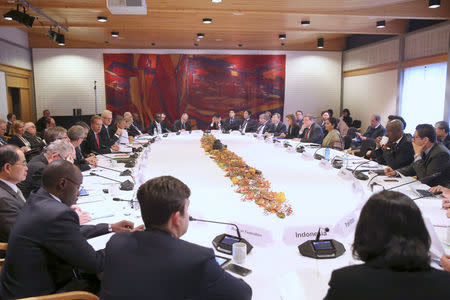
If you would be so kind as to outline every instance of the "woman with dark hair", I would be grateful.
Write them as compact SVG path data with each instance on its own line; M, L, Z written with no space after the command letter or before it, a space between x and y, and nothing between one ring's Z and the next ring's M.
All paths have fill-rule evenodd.
M286 133L282 133L281 132L280 137L283 137L287 139L299 138L300 137L299 132L300 128L299 127L296 119L294 115L293 114L289 114L285 117L286 121L286 125L288 126L287 131Z
M338 124L338 120L337 119L332 117L332 118L327 119L325 122L325 128L327 132L327 133L322 142L322 147L327 147L335 149L342 150L343 148L343 144L342 139L340 133L337 129Z
M341 117L343 121L347 124L348 127L351 127L352 125L353 120L351 116L350 117L350 113L349 109L345 108L342 113L342 117Z
M362 209L355 233L353 248L353 257L362 260L364 264L350 266L333 271L329 284L329 289L325 299L418 299L450 299L450 274L430 267L429 249L430 245L430 238L419 209L411 199L402 193L390 191L385 191L372 195Z

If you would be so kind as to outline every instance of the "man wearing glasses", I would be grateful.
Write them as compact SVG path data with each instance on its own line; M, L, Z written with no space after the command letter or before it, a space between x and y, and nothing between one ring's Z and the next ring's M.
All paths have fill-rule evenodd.
M25 204L25 199L17 185L19 183L25 180L28 169L24 153L17 147L13 145L0 146L0 242L8 242L8 240L11 229L15 222L19 211Z
M60 292L75 290L86 290L96 293L100 287L96 274L103 272L104 258L103 251L95 251L86 240L88 237L83 229L86 226L80 226L78 215L69 207L76 204L83 178L79 169L71 163L63 160L58 160L50 163L43 172L42 181L42 186L36 193L32 193L26 204L22 209L11 232L8 245L8 257L4 263L0 280L0 299L9 299L44 295ZM134 223L126 221L121 221L114 224L107 224L89 225L102 234L110 232L130 231L134 230Z
M414 161L409 165L396 170L396 171L389 167L385 168L385 174L389 176L395 176L399 172L406 176L416 176L422 182L431 186L441 185L446 186L450 184L450 152L442 145L436 142L436 133L434 127L429 124L419 124L416 128L413 138L412 143L414 150Z
M42 153L34 157L29 161L28 166L28 173L26 179L18 185L24 196L26 200L31 192L36 190L41 187L42 181L42 173L45 167L50 163L56 160L66 160L72 163L74 162L75 153L75 149L72 144L64 139L58 139L46 147Z

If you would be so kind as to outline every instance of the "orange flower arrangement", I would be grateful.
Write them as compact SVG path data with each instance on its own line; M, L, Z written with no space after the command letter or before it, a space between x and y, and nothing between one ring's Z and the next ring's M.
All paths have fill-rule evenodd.
M233 152L225 148L218 150L213 150L213 145L216 139L213 135L205 134L201 140L201 146L210 157L226 172L225 177L229 177L233 185L238 187L235 192L242 194L242 201L254 201L258 206L263 207L266 214L275 213L278 217L283 218L290 216L293 212L292 208L286 200L285 194L282 192L277 193L272 191L270 182L265 179L260 171L247 165L242 158Z

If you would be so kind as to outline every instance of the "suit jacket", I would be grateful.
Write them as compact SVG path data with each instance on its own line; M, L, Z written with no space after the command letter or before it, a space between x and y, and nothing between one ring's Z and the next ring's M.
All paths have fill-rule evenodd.
M183 126L181 120L176 120L174 123L173 127L173 131L175 131L176 132L181 130ZM190 121L187 121L184 126L184 129L187 131L191 131L192 129L192 125L191 127Z
M27 132L24 132L23 137L31 144L31 148L34 149L42 149L45 145L45 144L41 138L37 136L35 136Z
M99 134L101 138L101 139L105 145L109 146L109 148L116 143L119 139L119 138L115 133L117 130L117 126L113 125L108 126L108 128L107 129L105 125L102 125L102 128Z
M237 118L233 118L233 120L229 118L230 119L225 120L224 124L223 125L225 126L225 130L231 131L234 130L239 130L239 128L241 124L241 120Z
M2 137L0 135L0 146L6 145L7 144L6 140Z
M408 141L407 137L404 134L399 143L393 146L389 149L383 150L383 148L381 147L372 152L371 157L375 159L379 164L386 165L390 167L395 170L409 165L413 162L414 158L414 150L411 141Z
M9 235L12 228L16 220L17 216L19 212L26 203L16 194L12 188L0 180L0 242L8 242Z
M158 125L156 121L153 121L147 128L145 131L147 133L151 135L154 135L157 131L157 125ZM167 123L164 126L163 122L159 123L159 126L160 124L162 134L170 132L169 131L167 126L165 126Z
M28 169L26 179L18 184L17 185L21 190L26 200L31 193L31 192L36 190L40 188L42 184L42 173L44 169L48 164L48 160L46 158L43 153L32 158L28 163Z
M412 272L402 272L396 271L386 268L382 268L366 263L367 264L349 266L333 271L329 284L329 290L324 300L342 299L389 300L409 299L408 300L448 299L450 292L450 273L431 268L428 270Z
M251 299L251 288L243 281L239 280L226 272L215 261L214 251L173 237L168 233L157 230L152 230L146 232L118 233L111 238L105 249L105 267L102 282L101 298L106 300L119 299L203 299L211 300L220 299Z
M142 134L142 132L133 122L127 130L128 134L128 135L134 137Z
M368 138L369 139L373 139L374 141L377 137L386 135L385 134L385 129L381 124L376 128L371 127L373 126L369 126L363 136Z
M86 160L80 148L81 147L75 147L76 155L75 160L74 158L74 163L82 172L91 169L90 165Z
M273 124L273 123L269 121L265 121L267 122L263 125L259 124L257 130L256 129L257 134L258 132L262 127L262 132L259 132L259 134L263 134L267 132L270 132L272 130Z
M250 118L246 120L244 120L241 124L241 130L243 130L245 126L245 133L246 132L256 132L259 126L259 125L258 121L254 120Z
M8 144L11 144L16 146L20 148L26 146L24 142L18 137L20 136L14 135L8 140Z
M300 128L299 128L296 123L295 126L289 126L286 132L286 137L284 138L288 139L299 138L300 136L299 132Z
M282 133L286 133L286 125L281 122L279 122L276 126L273 122L269 132L274 134L274 136L278 136Z
M431 175L437 172L441 172L440 175L424 182L422 182L431 186L439 185L448 186L450 183L450 154L449 150L442 145L435 142L428 154L422 159L413 162L409 165L399 169L397 171L407 176L414 176L416 175L418 179L422 181L426 177Z
M35 296L53 293L72 279L73 274L72 269L77 268L89 273L98 273L103 271L104 256L102 252L96 252L89 244L80 229L78 215L66 205L54 199L43 187L31 196L17 218L16 223L10 235L7 253L7 260L3 266L0 281L0 298L5 299ZM99 224L98 227L107 232L107 224Z
M100 147L98 146L96 138L94 133L92 129L91 128L88 133L84 146L85 146L85 151L84 149L85 154L88 154L94 152L100 153L102 154L111 153L111 150L108 141L105 141L103 137L99 133L99 141Z
M169 123L165 121L162 121L161 124L163 132L164 133L166 133L171 132Z
M44 117L42 117L35 123L37 132L41 132L45 130L46 126L46 118Z
M442 144L443 144L446 148L450 150L450 134L448 135L447 135L445 139L441 141L438 142Z
M312 143L321 144L324 137L324 134L319 124L313 123L312 123L311 127L304 130L300 136L301 142L308 143Z

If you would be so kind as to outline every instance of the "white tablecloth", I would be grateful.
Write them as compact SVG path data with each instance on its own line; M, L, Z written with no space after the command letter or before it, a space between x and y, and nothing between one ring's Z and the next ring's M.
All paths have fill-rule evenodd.
M234 192L236 188L212 159L208 157L200 146L200 133L171 135L152 144L142 156L134 171L138 185L148 179L163 175L171 175L181 180L191 188L190 215L196 218L235 223L239 226L242 236L252 243L254 248L242 265L254 271L244 279L250 284L253 290L253 299L322 299L326 294L332 270L355 263L351 255L351 244L359 210L371 194L366 182L338 175L339 170L320 165L318 160L311 160L298 153L286 151L282 144L267 143L248 135L215 135L232 151L242 157L247 164L262 171L265 178L270 181L273 191L284 192L294 211L292 215L282 219L273 214L267 215L255 203L241 201L242 195ZM91 212L95 219L91 223L112 222L127 219L142 225L138 203L112 201L113 196L131 200L135 195L135 191L119 191L117 183L94 176L86 176L83 185L91 195L80 198L79 204L82 209ZM301 256L298 251L297 246L308 239L313 239L319 227L329 227L330 231L326 238L333 238L343 243L347 252L337 259L317 260ZM210 248L213 237L223 233L236 234L233 226L191 222L188 232L181 238ZM439 238L445 239L445 226L449 225L439 199L424 198L417 201L425 216L429 217L434 225L442 226L438 231ZM388 188L413 179L404 177L397 182L384 182L382 175L374 180ZM119 173L107 170L95 169L95 173L125 181L128 177L118 177ZM104 247L110 235L91 240L91 244L98 249ZM417 198L412 186L421 187L420 182L397 189ZM353 157L348 166L356 166L361 159ZM101 158L100 165L111 166L105 158ZM307 152L313 153L316 149L306 148ZM342 154L332 150L331 156ZM102 189L108 189L108 194L103 193Z

